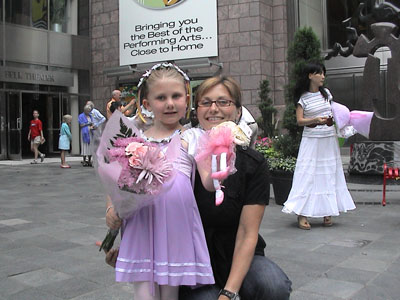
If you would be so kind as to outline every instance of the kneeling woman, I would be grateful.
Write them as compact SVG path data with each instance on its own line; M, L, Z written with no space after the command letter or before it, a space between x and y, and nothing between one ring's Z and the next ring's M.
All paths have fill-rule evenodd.
M236 151L236 160L235 165L237 172L229 177L223 182L225 197L224 202L219 206L215 206L215 193L207 191L203 186L198 173L196 176L194 193L204 228L213 271L216 284L194 289L181 287L179 300L215 300L240 299L244 300L289 299L291 288L291 282L283 271L273 262L264 256L265 242L258 233L264 213L265 207L269 200L269 181L268 166L262 155L251 148L244 148L237 146ZM241 115L241 93L239 85L231 77L213 77L204 81L197 90L195 102L197 116L200 126L197 134L202 135L202 129L208 130L225 121L231 121L238 122ZM190 139L188 153L195 154L197 137L184 135L185 139Z

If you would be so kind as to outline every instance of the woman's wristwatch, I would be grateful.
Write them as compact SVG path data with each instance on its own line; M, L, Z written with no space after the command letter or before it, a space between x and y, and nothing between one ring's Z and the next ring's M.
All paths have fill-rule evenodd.
M234 293L225 289L221 289L218 295L219 296L223 295L227 297L231 300L240 300L240 297L238 293Z

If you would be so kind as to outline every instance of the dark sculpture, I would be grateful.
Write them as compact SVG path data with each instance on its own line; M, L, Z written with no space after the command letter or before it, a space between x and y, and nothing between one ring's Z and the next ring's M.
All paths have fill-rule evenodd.
M340 43L335 43L332 49L325 58L327 60L340 54L342 57L347 57L353 54L353 50L359 36L358 32L362 31L362 28L368 28L373 24L379 22L388 22L396 25L400 27L400 9L391 3L386 2L378 4L377 5L376 0L367 0L360 3L352 17L345 19L342 23L345 28L347 40L345 49Z
M400 40L398 36L398 29L400 25L400 9L390 3L385 2L377 5L375 0L370 0L361 2L356 12L358 23L371 29L371 36L367 37L366 35L362 34L358 37L356 28L351 26L355 16L344 21L347 25L346 30L348 39L346 43L348 49L343 49L341 45L336 43L334 49L327 55L326 60L339 54L346 57L352 54L356 57L367 57L363 75L363 101L365 105L364 109L374 111L374 116L371 123L370 136L370 140L375 141L400 141L400 108ZM385 100L380 99L381 92L380 79L380 59L373 54L381 47L388 47L391 52L391 58L388 59L387 69L386 106L385 113L380 110L386 105L380 105Z

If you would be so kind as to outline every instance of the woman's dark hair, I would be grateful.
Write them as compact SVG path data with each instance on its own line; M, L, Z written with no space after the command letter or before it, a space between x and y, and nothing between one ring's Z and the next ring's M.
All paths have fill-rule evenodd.
M118 108L122 106L121 102L119 101L115 101L111 103L110 109L111 113L115 113L113 112L118 109Z
M310 85L309 73L310 74L326 74L326 69L324 65L322 63L318 62L309 62L303 66L300 78L296 83L296 85L294 91L294 97L295 103L297 103L299 99L304 93L309 91ZM328 100L328 95L324 87L322 85L319 89L319 90L325 99Z

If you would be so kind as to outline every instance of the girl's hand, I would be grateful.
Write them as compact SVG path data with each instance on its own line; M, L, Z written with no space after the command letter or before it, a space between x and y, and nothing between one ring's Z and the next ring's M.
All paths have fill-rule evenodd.
M120 228L122 224L122 220L118 217L114 210L114 207L112 207L107 211L106 216L106 223L109 228L116 230Z
M119 252L119 248L115 249L112 249L108 252L106 254L105 260L107 264L114 268L115 268L116 264L116 262Z

